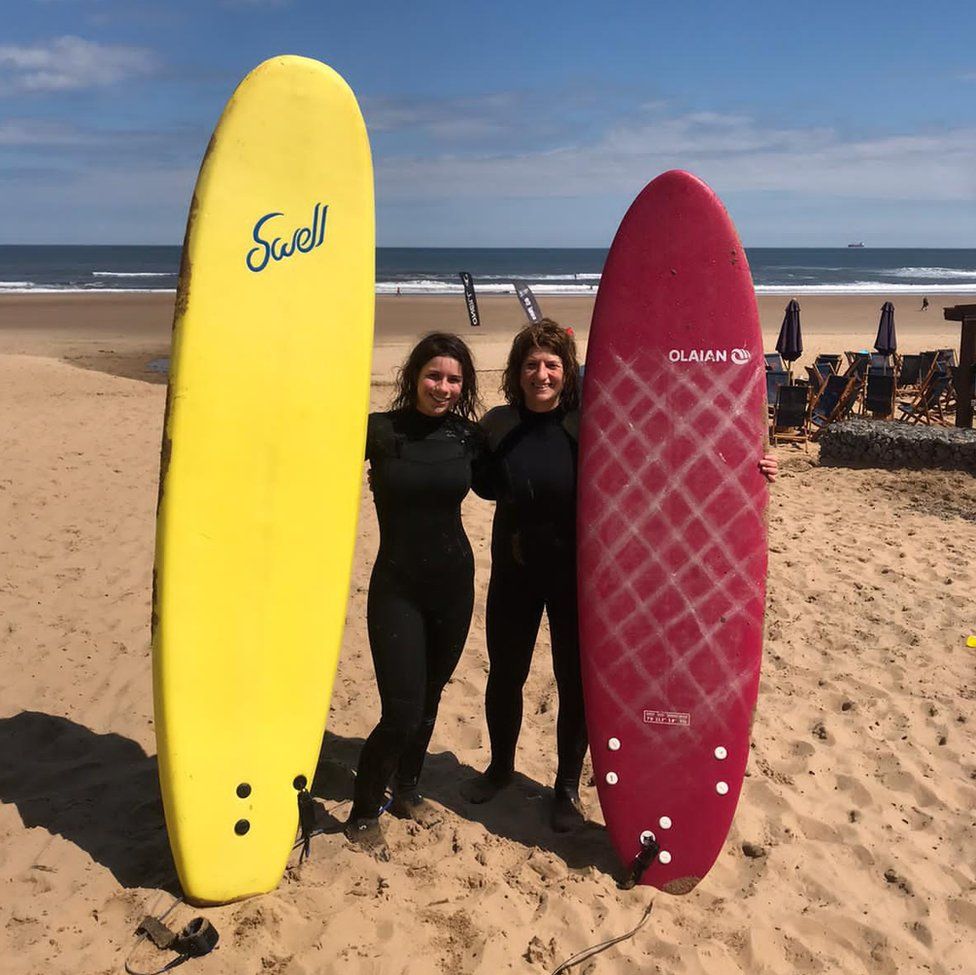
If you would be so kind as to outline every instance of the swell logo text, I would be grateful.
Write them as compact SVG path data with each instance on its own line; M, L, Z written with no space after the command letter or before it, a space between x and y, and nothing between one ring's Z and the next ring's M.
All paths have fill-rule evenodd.
M270 236L276 228L270 227L266 230L264 226L276 218L285 216L282 212L270 212L259 218L255 224L252 233L252 238L256 245L246 254L246 265L251 272L262 272L271 261L278 262L291 257L297 253L307 253L324 243L328 205L317 203L314 208L310 225L298 227L288 236Z

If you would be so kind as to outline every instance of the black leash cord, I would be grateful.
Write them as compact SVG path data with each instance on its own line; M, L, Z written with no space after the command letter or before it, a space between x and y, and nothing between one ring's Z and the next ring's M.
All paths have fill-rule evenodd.
M149 915L144 918L137 929L138 938L125 961L124 966L127 975L160 975L178 966L191 958L200 957L210 953L219 941L219 934L209 921L202 917L193 918L178 932L172 930L165 925L164 920L177 905L182 902L182 898L177 898L167 911L160 917ZM175 952L177 956L161 968L151 972L141 972L131 967L132 956L146 937L160 950Z
M654 903L653 898L649 903L642 917L638 923L631 931L583 950L565 961L552 971L549 975L557 975L587 960L597 954L631 937L644 925L651 913Z
M144 931L138 935L124 963L124 971L130 975L159 975L173 966L174 962L170 962L163 968L151 973L145 973L131 968L130 963L133 955L140 945L147 937L147 932ZM166 911L155 920L162 923L183 900L183 897L177 897ZM185 959L181 958L176 961L180 962Z

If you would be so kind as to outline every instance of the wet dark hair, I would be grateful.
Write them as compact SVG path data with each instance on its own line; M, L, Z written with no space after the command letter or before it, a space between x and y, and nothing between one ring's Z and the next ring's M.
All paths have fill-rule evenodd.
M414 347L398 371L396 381L396 392L391 406L392 410L411 409L416 407L418 384L422 370L429 361L440 356L453 358L461 365L462 387L460 396L452 411L470 420L474 420L481 407L477 389L477 376L470 350L461 338L451 333L433 332L423 337Z
M579 368L574 337L552 319L544 318L523 328L514 338L502 379L501 390L510 405L524 406L524 396L521 385L521 371L525 358L535 350L545 350L558 355L563 364L563 386L559 403L567 410L578 409L580 400L580 387Z

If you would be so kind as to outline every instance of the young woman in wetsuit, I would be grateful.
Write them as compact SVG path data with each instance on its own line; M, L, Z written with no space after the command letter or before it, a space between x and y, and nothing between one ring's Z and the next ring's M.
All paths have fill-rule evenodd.
M578 785L587 745L579 653L575 550L577 445L580 381L574 339L555 322L545 319L522 330L514 339L503 378L503 389L508 405L491 410L482 421L488 452L477 492L497 501L492 533L492 568L487 600L486 633L490 668L486 693L486 712L492 758L486 772L462 786L462 793L475 804L490 800L513 779L517 741L522 719L522 690L528 675L543 610L549 618L554 672L558 691L557 766L550 825L557 831L568 831L583 822ZM768 454L759 467L770 481L775 479L778 463Z
M347 837L370 847L384 847L378 819L386 800L386 788L392 785L391 812L401 817L423 819L428 811L417 786L444 687L454 671L467 636L473 607L473 554L461 522L460 505L472 485L473 467L482 454L482 437L473 419L478 403L476 375L470 352L460 337L435 332L419 341L400 371L397 393L390 411L369 415L366 452L380 532L379 549L371 576L367 602L368 633L381 703L381 719L365 742L359 760L352 808L346 828Z

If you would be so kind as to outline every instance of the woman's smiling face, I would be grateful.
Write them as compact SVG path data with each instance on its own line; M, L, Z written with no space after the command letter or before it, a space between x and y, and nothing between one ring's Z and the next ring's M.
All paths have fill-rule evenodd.
M426 363L420 371L416 393L416 408L422 414L433 417L444 415L452 410L460 398L463 386L462 366L457 360L451 357L437 356Z
M558 405L564 382L564 369L562 359L557 353L547 349L535 348L528 353L523 361L520 376L520 384L526 408L534 412L546 412L555 409Z

